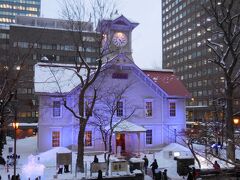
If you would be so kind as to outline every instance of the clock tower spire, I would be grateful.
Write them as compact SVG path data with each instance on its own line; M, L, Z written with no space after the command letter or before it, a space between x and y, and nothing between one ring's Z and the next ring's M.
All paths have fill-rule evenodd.
M103 38L102 47L105 53L108 57L116 55L121 53L127 55L130 59L134 59L132 57L132 30L139 24L131 21L122 15L118 17L112 20L103 20L98 24L97 31L103 34Z

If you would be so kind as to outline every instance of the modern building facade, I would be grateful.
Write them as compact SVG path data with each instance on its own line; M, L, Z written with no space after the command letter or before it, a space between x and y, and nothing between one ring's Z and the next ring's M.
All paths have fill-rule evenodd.
M38 99L34 92L33 84L34 70L34 66L37 62L42 61L50 63L54 62L57 63L63 63L72 64L79 60L79 57L76 52L75 42L73 40L73 34L78 35L79 31L72 32L74 31L68 29L69 27L67 21L52 19L33 17L20 16L16 18L16 24L12 24L8 26L2 26L0 29L0 50L1 54L0 59L1 66L6 66L5 62L13 66L14 71L20 71L20 78L17 90L18 110L18 121L21 123L28 123L25 128L29 129L30 125L29 123L37 123L38 119ZM83 24L82 43L81 47L85 53L85 57L87 62L94 65L98 56L99 47L95 42L96 34L91 23L87 22Z
M10 24L15 23L15 18L17 15L34 17L39 16L40 16L40 14L41 0L1 0L0 3L0 25L1 23L6 24Z
M218 101L224 97L224 78L219 67L207 60L211 57L211 49L206 46L206 40L216 39L217 37L209 33L215 26L211 19L207 15L202 5L208 1L190 0L162 0L162 7L163 49L163 68L173 69L180 78L191 93L192 97L187 103L188 107L188 120L195 120L212 119L212 113L211 113L213 106L219 106L216 108L221 108L225 104ZM239 111L240 102L239 93L235 95L234 104L235 107L234 112Z

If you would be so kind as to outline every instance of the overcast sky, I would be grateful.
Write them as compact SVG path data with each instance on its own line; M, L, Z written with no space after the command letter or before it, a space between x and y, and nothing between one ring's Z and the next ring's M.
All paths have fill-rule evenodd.
M162 67L162 52L161 33L162 35L161 28L161 0L151 0L147 1L143 0L117 0L117 7L119 14L123 14L125 17L135 21L140 24L133 31L133 46L132 44L134 62L140 67L144 69L158 69ZM60 18L60 6L58 2L60 0L42 0L41 12L41 16L45 17L54 18Z

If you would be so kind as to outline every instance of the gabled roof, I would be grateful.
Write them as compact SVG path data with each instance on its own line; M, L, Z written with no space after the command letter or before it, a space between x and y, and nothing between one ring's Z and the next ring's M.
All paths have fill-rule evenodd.
M128 133L135 132L146 132L146 129L143 127L133 123L126 120L125 120L121 122L114 128L114 132L130 132Z
M135 64L133 62L126 54L120 53L114 57L109 61L101 67L104 69L111 67L111 68L119 66L118 68L122 69L131 70L141 79L154 91L161 96L176 98L183 98L190 97L189 93L183 84L173 73L173 71L167 70L153 71L155 70L142 70ZM35 92L39 94L65 94L70 92L76 88L80 85L80 80L75 71L74 65L64 64L39 63L35 65L35 73L34 82ZM80 74L84 79L85 70L81 68Z
M96 30L96 31L100 32L105 29L108 29L109 27L120 29L124 29L133 30L137 25L138 27L139 23L132 21L131 21L124 16L122 15L121 15L117 17L114 17L114 19L104 19L100 22L99 22L97 27Z
M80 80L73 68L74 65L64 64L65 65L61 64L41 63L37 63L34 68L35 68L34 85L35 91L36 93L61 94L67 93L69 92L75 88L80 84ZM80 74L84 75L85 71L84 69L81 69Z
M181 81L174 75L172 71L160 70L162 71L147 70L143 70L144 73L149 77L162 89L170 96L177 97L190 97L191 95Z

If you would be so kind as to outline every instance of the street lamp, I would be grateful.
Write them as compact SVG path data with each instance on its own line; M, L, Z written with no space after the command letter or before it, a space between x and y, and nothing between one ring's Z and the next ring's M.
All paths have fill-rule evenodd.
M236 125L238 125L240 120L238 119L240 118L233 118L233 123Z
M19 126L19 122L18 124L17 119L15 115L14 122L13 121L12 125L14 129L14 152L13 156L14 160L14 180L16 180L16 160L17 156L16 151L16 141L17 137L16 136L16 132Z

